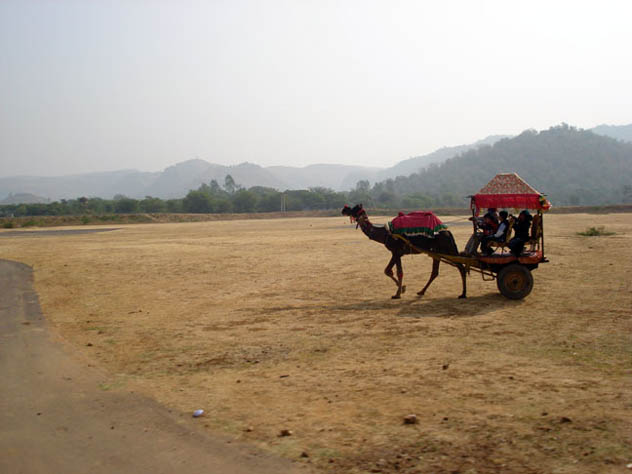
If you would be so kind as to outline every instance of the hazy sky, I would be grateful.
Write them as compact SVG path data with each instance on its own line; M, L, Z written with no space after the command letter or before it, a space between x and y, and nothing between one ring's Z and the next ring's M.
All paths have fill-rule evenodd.
M195 157L226 165L249 161L262 165L328 163L360 164L384 167L443 146L469 143L491 134L516 134L527 128L543 129L564 122L583 128L632 122L632 0L609 1L475 1L262 0L258 1L112 0L0 0L0 176L28 174L51 175L131 168L152 171Z

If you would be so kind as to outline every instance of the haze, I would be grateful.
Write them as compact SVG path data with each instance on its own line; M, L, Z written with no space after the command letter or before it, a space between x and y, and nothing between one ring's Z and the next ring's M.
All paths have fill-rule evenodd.
M516 134L527 128L541 129L564 122L587 129L602 123L629 124L632 107L631 2L625 0L593 2L567 1L457 1L435 2L405 1L145 1L139 0L83 1L4 1L0 3L0 176L31 175L49 176L129 168L152 171L195 157L226 165L249 161L262 165L353 164L385 167L412 156L424 154L440 147L469 143L491 134Z

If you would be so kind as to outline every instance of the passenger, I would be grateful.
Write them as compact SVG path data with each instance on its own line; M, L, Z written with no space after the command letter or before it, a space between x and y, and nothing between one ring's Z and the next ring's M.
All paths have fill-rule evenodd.
M506 240L507 232L509 224L508 217L508 212L504 210L499 213L500 219L501 219L499 224L495 233L488 235L482 237L481 242L481 250L484 255L491 255L493 252L489 245L492 241L500 242L504 242Z
M531 225L532 217L528 210L521 211L514 226L515 233L513 238L509 241L509 247L513 255L518 256L521 254L525 244L529 241L529 233Z
M489 208L487 213L482 217L472 217L468 219L474 221L475 225L475 230L467 243L463 254L469 256L475 256L482 239L486 236L495 234L499 226L495 208Z
M500 219L499 213L498 212L496 208L489 208L487 214L491 216L493 220L497 223L499 223Z
M478 246L479 246L482 235L480 232L474 232L471 236L466 244L464 251L460 253L465 256L476 256Z
M483 232L483 235L488 236L494 234L497 230L499 224L498 222L498 218L496 214L496 210L494 208L490 208L486 214L484 215L483 220L481 226L480 226Z

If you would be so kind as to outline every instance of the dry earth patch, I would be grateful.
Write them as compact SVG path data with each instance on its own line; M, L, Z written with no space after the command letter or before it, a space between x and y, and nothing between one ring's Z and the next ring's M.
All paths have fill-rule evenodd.
M484 282L474 273L468 280L468 300L457 300L461 282L457 270L445 266L422 300L413 295L428 278L432 261L423 255L404 258L405 283L409 290L400 301L389 300L395 286L381 273L390 255L381 245L371 242L341 217L226 221L198 223L131 225L103 234L1 238L0 257L32 264L44 313L77 353L100 366L110 375L104 389L137 389L186 414L199 407L207 411L200 423L331 472L621 472L632 459L631 387L632 215L548 215L545 220L546 252L551 261L534 272L535 290L523 301L510 301L499 295L494 282ZM576 234L590 226L604 226L615 235L587 238ZM471 229L461 221L450 227L462 248ZM403 424L407 414L417 414L418 424ZM291 430L291 436L279 436L282 430ZM388 218L373 217L376 224Z

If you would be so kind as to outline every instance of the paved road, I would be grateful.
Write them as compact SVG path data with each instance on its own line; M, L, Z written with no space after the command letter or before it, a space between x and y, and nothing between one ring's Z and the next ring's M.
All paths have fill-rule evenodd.
M60 343L53 340L39 306L37 295L32 286L32 271L27 265L0 260L0 474L62 473L66 474L159 473L274 474L306 471L297 465L261 453L246 445L228 444L227 439L211 437L192 426L199 420L177 418L156 402L133 393L104 391L98 387L103 378L96 369L89 368L74 358Z

